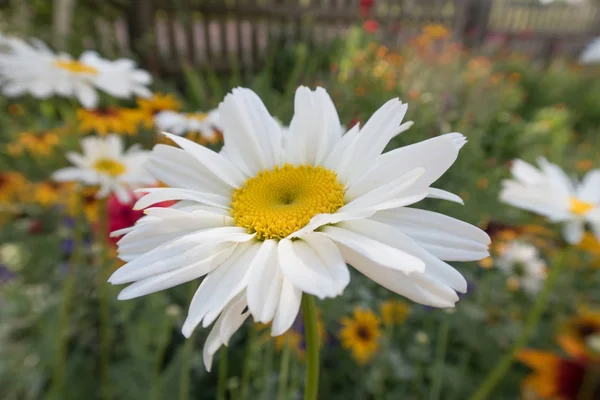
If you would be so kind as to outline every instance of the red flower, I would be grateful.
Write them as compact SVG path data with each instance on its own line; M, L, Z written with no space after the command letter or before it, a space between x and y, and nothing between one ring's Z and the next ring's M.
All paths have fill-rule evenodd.
M374 0L360 0L359 7L361 15L366 17L370 12L374 5Z
M144 214L144 210L134 210L133 207L135 203L141 196L137 194L132 194L132 200L128 203L121 203L115 195L112 195L107 202L108 228L108 233L133 226ZM157 203L151 207L168 207L174 204L174 201L165 201L167 202ZM118 241L120 237L112 237L108 240L115 245Z
M370 19L371 20L366 20L363 24L363 29L367 32L372 33L376 32L379 28L379 24L376 20Z

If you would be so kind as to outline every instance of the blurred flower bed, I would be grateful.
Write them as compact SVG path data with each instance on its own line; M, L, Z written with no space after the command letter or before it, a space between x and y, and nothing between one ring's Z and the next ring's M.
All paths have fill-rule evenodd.
M500 201L501 181L508 178L516 157L532 163L543 156L577 179L599 166L597 137L600 124L600 71L561 60L542 66L520 55L471 55L443 26L431 25L399 51L385 47L361 30L352 30L326 70L316 67L307 48L300 46L292 51L297 63L284 74L288 81L275 83L272 65L251 77L217 77L209 71L186 70L183 85L155 80L123 61L131 70L128 93L119 93L111 80L92 95L84 89L52 93L49 88L4 87L0 118L0 397L10 399L103 397L120 399L215 398L220 361L210 375L203 367L201 347L209 331L199 328L187 342L180 332L188 304L197 284L191 283L133 301L117 302L118 289L104 282L119 265L114 239L104 233L130 227L144 212L131 208L139 195L124 189L102 199L103 184L84 186L51 176L69 165L68 152L81 152L82 147L100 148L102 143L83 140L92 136L117 139L128 154L151 149L156 143L174 144L158 132L169 131L216 150L222 147L221 123L216 107L227 92L238 84L256 90L274 116L287 126L293 111L293 93L299 84L326 87L338 109L342 123L348 128L365 120L389 98L398 97L409 104L407 118L415 122L410 130L392 139L389 149L452 132L462 132L469 140L455 164L437 184L439 188L459 195L464 204L425 200L426 208L448 214L481 227L492 237L491 258L458 266L470 285L455 309L439 310L411 303L355 273L343 297L320 301L319 335L323 361L320 393L322 399L465 399L472 395L526 328L527 315L540 296L548 271L561 262L566 265L548 296L546 308L526 345L489 398L532 398L597 399L600 392L600 310L600 242L589 232L575 244L566 243L558 225ZM229 342L226 389L231 399L293 399L302 393L305 347L301 320L282 336L272 338L265 326L247 324ZM104 68L111 62L89 54L79 60ZM80 74L82 67L66 55L61 66ZM96 164L110 174L118 172L119 164ZM97 377L106 364L108 359L109 385ZM112 340L109 349L102 345L106 334Z

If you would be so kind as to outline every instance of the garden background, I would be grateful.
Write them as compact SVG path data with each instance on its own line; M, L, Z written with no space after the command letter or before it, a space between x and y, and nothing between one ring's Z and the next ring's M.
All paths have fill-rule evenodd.
M293 95L298 85L323 86L330 94L346 127L363 122L389 98L398 97L409 104L407 119L415 122L409 132L394 138L388 150L447 132L462 132L469 141L438 187L458 194L466 205L428 200L421 206L481 226L492 238L491 259L456 265L469 281L469 291L452 310L432 309L401 298L355 272L344 296L318 302L322 361L319 395L323 399L549 399L523 383L533 370L511 356L526 348L537 348L568 361L573 354L563 349L565 341L584 347L586 356L574 361L573 376L545 375L536 386L575 386L573 399L600 399L598 356L600 352L600 243L589 233L578 246L564 243L559 227L540 217L500 202L501 181L508 178L515 157L534 163L541 155L577 178L599 166L600 70L593 64L582 65L577 59L586 44L600 33L600 4L593 2L494 0L289 0L173 1L139 0L86 1L80 0L0 1L0 30L4 36L39 39L76 57L84 50L94 48L105 58L130 57L153 75L152 99L102 97L96 109L84 109L73 99L54 97L42 100L30 96L0 97L0 399L293 399L302 398L306 353L301 320L286 334L272 339L266 326L247 322L217 356L211 374L203 366L201 349L209 329L198 329L187 341L180 332L195 282L135 300L117 301L118 290L105 280L120 264L113 241L101 233L131 225L142 214L113 198L98 201L93 190L51 181L51 173L67 165L66 151L78 151L85 135L116 133L129 144L141 143L147 149L159 141L155 117L161 111L201 112L212 110L234 86L250 87L262 98L270 112L287 126L293 113ZM500 268L503 252L515 241L535 246L548 270L562 266L552 285L530 289L520 268ZM218 130L209 138L191 130L183 135L217 150L222 144ZM347 327L363 324L367 334L353 333Z

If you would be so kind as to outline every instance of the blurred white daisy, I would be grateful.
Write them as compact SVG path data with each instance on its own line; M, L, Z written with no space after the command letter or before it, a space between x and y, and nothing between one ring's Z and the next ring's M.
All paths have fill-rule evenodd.
M217 109L207 112L181 113L169 110L161 112L155 115L154 119L156 127L162 131L167 131L180 136L187 134L200 134L202 138L208 141L214 141L217 136L217 131L222 131L222 127L219 112Z
M120 202L125 203L132 201L131 190L152 185L156 183L155 179L146 171L143 165L147 162L149 152L134 146L125 151L122 139L115 135L109 135L105 137L85 137L81 142L83 154L68 152L65 157L75 166L61 169L55 172L52 176L54 180L62 182L67 181L77 181L87 185L101 186L97 197L105 197L114 192Z
M98 53L91 51L87 51L81 55L80 62L91 67L96 69L101 72L96 78L94 84L100 89L114 97L123 98L139 97L148 98L152 96L152 92L148 87L152 82L152 77L147 71L137 68L133 60L122 58L113 61L101 58Z
M592 39L589 44L588 43L580 56L579 61L582 64L591 64L600 62L600 37Z
M166 134L182 148L158 144L151 153L148 168L155 177L170 187L144 190L147 194L138 201L136 208L141 209L166 200L179 200L172 208L148 208L145 216L134 226L116 233L125 235L119 242L119 256L127 263L113 274L109 281L114 284L133 283L119 294L119 299L131 299L206 276L193 297L182 331L188 338L199 323L206 327L219 319L205 348L205 364L209 369L212 356L220 344L224 344L243 321L246 304L255 321L271 324L272 335L280 335L290 328L298 313L303 292L322 299L339 296L351 280L346 263L383 286L414 301L434 307L453 307L467 287L464 277L445 261L478 260L488 256L489 237L477 227L438 213L407 207L429 196L457 200L457 196L430 186L453 164L466 140L460 133L451 133L381 154L387 143L408 125L401 123L408 107L396 98L381 107L361 129L356 125L343 136L335 106L325 90L300 87L296 93L294 114L285 141L280 127L255 93L247 89L234 89L219 106L226 151L218 153L178 136Z
M530 294L534 294L539 291L546 277L546 267L545 263L540 257L537 248L531 245L516 241L505 244L502 249L500 256L496 262L496 266L506 274L509 278L509 285L515 289L521 288L526 292Z
M98 88L116 97L128 97L136 95L149 95L149 91L143 87L150 83L151 79L147 72L134 69L134 64L129 60L118 60L113 62L101 59L95 52L84 52L78 60L74 60L69 54L63 53L56 54L40 41L34 41L30 44L22 40L10 37L3 42L7 44L8 49L0 53L0 82L4 95L11 97L29 94L40 99L44 99L54 95L66 97L75 97L85 108L95 108L98 103Z
M560 167L549 162L543 158L538 159L539 169L521 160L515 160L511 170L514 179L505 180L499 198L506 203L547 217L552 221L564 223L563 234L566 241L572 244L579 243L583 237L585 221L589 223L596 236L600 239L600 169L590 171L580 183L570 179Z

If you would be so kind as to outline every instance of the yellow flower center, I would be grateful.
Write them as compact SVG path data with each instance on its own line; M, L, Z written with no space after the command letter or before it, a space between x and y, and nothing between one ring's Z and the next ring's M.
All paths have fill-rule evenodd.
M126 168L123 163L110 159L99 159L93 164L93 168L99 172L114 177L121 175L126 172Z
M594 208L594 205L590 203L582 201L576 198L572 197L570 199L570 212L571 212L576 215L581 216L586 214Z
M190 119L194 119L200 121L204 121L208 116L208 114L204 113L185 113L186 117Z
M68 71L72 73L79 74L95 74L99 73L97 69L85 64L78 61L68 60L58 60L54 63L57 67Z
M335 173L323 167L314 167L309 165L295 166L287 164L282 167L276 167L272 170L259 172L255 177L248 179L242 187L234 191L231 209L231 213L237 226L244 227L251 233L255 233L258 240L284 238L308 224L311 218L318 214L334 212L344 205L343 201L344 195L343 187L338 181Z

